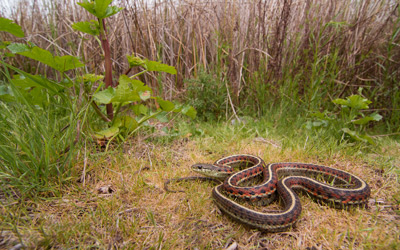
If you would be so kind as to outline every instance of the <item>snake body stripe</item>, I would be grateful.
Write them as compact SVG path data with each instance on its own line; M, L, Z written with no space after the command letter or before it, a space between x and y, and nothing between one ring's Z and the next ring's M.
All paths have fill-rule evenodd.
M295 224L301 212L301 205L298 196L292 189L301 189L322 200L329 203L333 203L337 207L342 208L351 205L364 205L370 195L370 189L367 183L360 178L347 172L333 168L319 165L302 163L275 163L266 165L262 159L256 156L248 155L234 155L217 160L214 164L196 164L191 167L194 171L219 178L225 178L224 183L218 186L213 189L213 197L218 207L224 212L243 223L259 229L274 232L283 231ZM285 205L283 210L275 212L258 212L242 205L235 201L237 199L243 199L246 201L256 202L267 200L267 203L271 201L276 192L282 197ZM259 175L263 175L263 182L254 186L239 186L240 183ZM320 176L325 180L333 183L337 182L351 186L350 188L344 188L329 185L311 178ZM232 166L238 164L245 165L246 169L233 174ZM280 181L278 177L283 177Z

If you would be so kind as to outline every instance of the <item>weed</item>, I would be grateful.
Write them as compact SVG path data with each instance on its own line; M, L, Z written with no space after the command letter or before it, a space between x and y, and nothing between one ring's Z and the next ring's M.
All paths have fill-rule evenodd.
M347 136L356 141L360 141L375 145L373 138L365 134L366 125L372 121L380 121L383 117L377 113L374 113L370 115L366 115L360 111L367 109L371 101L359 95L353 95L343 99L339 98L332 101L332 102L341 106L339 115L325 111L323 113L319 112L312 113L313 120L307 122L306 127L309 129L318 129L322 128L330 130L336 135L338 140L342 140Z
M224 82L220 80L216 77L201 70L197 78L191 79L186 81L187 87L187 95L186 99L197 111L200 119L206 121L213 121L221 119L225 115L227 115L226 111L227 109L227 90Z

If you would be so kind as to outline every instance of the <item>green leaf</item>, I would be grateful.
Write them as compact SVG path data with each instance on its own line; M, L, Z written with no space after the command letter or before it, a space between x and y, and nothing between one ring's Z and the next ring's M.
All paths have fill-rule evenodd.
M151 61L146 59L145 62L145 66L148 71L164 72L176 75L177 73L175 67L167 65L168 64L159 63L161 62Z
M369 122L370 121L378 121L382 119L382 116L376 113L375 113L370 116L366 116L360 119L354 120L353 119L352 123L360 125L363 125Z
M380 114L376 113L374 113L369 116L372 117L374 121L379 121L383 118Z
M148 113L148 109L145 105L141 104L136 104L138 105L133 105L131 108L137 116L142 115L147 115Z
M369 116L365 116L365 117L355 120L350 121L354 124L363 125L373 120L373 118Z
M347 105L348 103L346 100L339 98L332 101L332 102L339 105Z
M115 95L112 99L111 102L116 103L114 102L121 103L128 102L140 101L139 91L144 91L148 90L139 88L144 86L144 83L141 82L137 80L131 80L128 76L124 75L121 75L119 79L119 84L117 88L116 87Z
M20 37L24 37L25 35L21 27L21 26L18 25L11 20L6 18L0 17L0 31L4 31L9 33L15 36Z
M156 99L162 110L167 112L171 111L175 109L175 107L174 103L171 102L167 100L163 100L162 98L158 97L156 97Z
M375 143L371 137L367 135L362 135L355 131L353 131L347 128L342 128L342 131L347 134L350 135L351 138L357 141L360 141L368 143L372 145L375 145Z
M73 69L85 66L84 64L79 61L79 59L73 56L67 55L59 57L60 56L55 56L54 59L56 64L53 68L61 72L64 72Z
M132 56L128 55L127 54L127 58L129 65L129 67L141 66L145 64L145 61L138 57L135 57L133 54Z
M369 108L368 104L373 103L367 99L362 97L359 95L352 95L348 97L347 96L346 100L342 99L336 99L332 101L333 103L352 108L359 110L362 109L367 109Z
M197 111L191 106L187 106L182 108L182 113L188 116L193 119L196 117L197 113Z
M55 94L64 89L64 86L58 83L52 81L42 76L38 75L31 75L27 73L22 74L18 75L14 75L12 81L14 85L22 89L29 89L34 87L42 89L43 88L52 91L54 95Z
M79 5L84 8L90 13L96 16L96 12L94 6L94 2L89 2L86 0L85 0L82 2L76 3Z
M127 129L130 132L137 128L138 126L138 122L133 118L129 116L121 116L116 118L114 124L120 128L122 127Z
M11 52L12 53L17 53L29 51L32 49L31 47L25 44L19 43L13 43L7 46L7 47Z
M112 98L115 96L115 89L111 87L108 87L108 88L102 91L100 91L94 94L93 97L95 100L96 101L103 104L107 104L111 103Z
M98 36L99 34L100 27L98 21L92 20L89 22L79 22L72 24L72 28L75 30L95 36Z
M106 13L104 17L104 18L109 17L113 15L114 15L125 8L121 7L113 6L109 6L106 11Z
M79 5L86 9L88 12L101 19L104 18L111 16L117 13L121 10L124 9L114 6L108 6L111 4L112 0L96 0L93 2L89 2L86 0L77 4Z
M104 104L115 103L128 103L136 101L140 101L141 99L140 94L144 98L150 93L151 95L151 88L147 86L142 82L138 80L133 80L129 78L129 77L125 75L121 75L119 79L119 84L117 88L113 89L109 88L106 90L101 91L95 94L94 97L97 101Z
M80 62L77 58L69 55L58 57L60 56L55 56L54 58L50 51L45 50L38 47L33 47L32 49L28 51L18 52L18 54L25 56L43 63L51 67L60 72L64 72L73 69L84 66L84 64Z
M95 0L94 3L94 9L97 17L100 18L105 18L106 16L108 6L111 4L112 0Z
M108 139L118 134L119 132L119 128L115 126L113 126L109 128L101 131L95 132L95 137L99 138L100 139L104 139L102 138Z

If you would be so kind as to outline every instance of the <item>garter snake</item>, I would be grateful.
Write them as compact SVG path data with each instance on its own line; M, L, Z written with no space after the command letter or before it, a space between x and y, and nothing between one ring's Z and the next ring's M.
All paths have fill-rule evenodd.
M191 167L193 171L200 173L207 176L219 179L224 179L224 182L213 189L212 195L218 207L224 212L242 223L252 227L271 232L276 232L283 231L294 225L301 213L302 208L299 198L293 189L299 189L306 192L315 197L332 204L336 207L343 208L352 205L364 205L370 195L370 189L367 183L357 176L341 170L325 166L302 163L279 163L265 164L263 160L257 156L247 155L233 155L218 160L213 164L196 164ZM283 210L271 212L259 212L244 206L237 202L237 199L244 199L245 201L270 203L277 192L284 202ZM263 180L260 184L252 186L243 186L239 184L245 183L258 176L262 176ZM234 173L233 166L238 165L246 168L238 172ZM326 182L321 182L311 177L322 177ZM336 182L347 185L342 187L333 186Z

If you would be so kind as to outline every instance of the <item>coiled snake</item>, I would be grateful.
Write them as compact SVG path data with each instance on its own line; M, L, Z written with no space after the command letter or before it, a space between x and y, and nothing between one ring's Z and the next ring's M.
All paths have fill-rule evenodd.
M194 172L225 181L213 189L212 195L218 207L233 218L248 226L271 232L283 231L294 225L301 213L302 208L299 198L293 189L299 189L305 191L313 196L340 208L351 206L365 205L370 194L370 189L367 183L360 178L347 172L326 166L301 163L280 163L266 164L260 157L242 154L229 156L218 160L213 164L196 164L191 167ZM244 206L235 200L241 199L254 203L269 204L274 198L277 192L284 202L284 209L280 211L268 212L259 212ZM252 186L243 186L239 184L248 182L260 175L264 178L260 184ZM246 168L235 173L233 169L237 165ZM338 183L347 185L345 188L329 185ZM321 182L311 177L322 178L327 182Z

